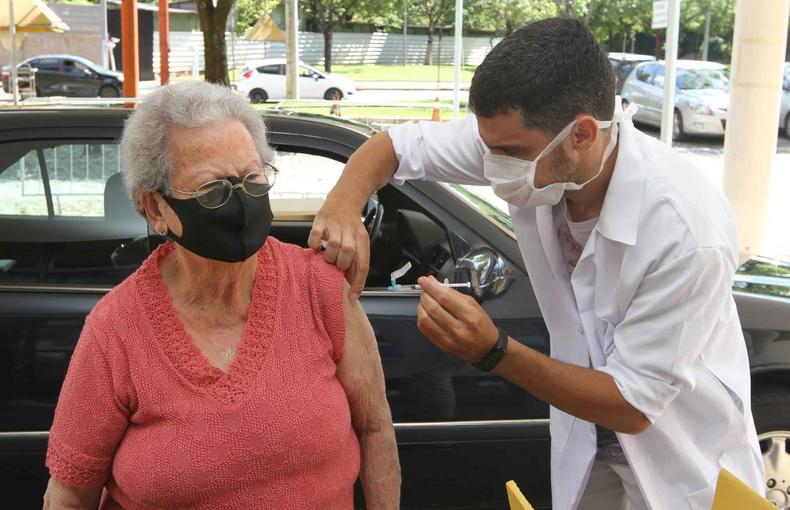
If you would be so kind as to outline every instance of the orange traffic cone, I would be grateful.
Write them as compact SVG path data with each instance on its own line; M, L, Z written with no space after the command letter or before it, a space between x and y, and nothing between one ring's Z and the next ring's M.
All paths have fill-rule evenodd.
M440 100L438 96L437 98L436 96L435 103L437 103L433 109L432 114L431 120L434 121L441 121L441 113L439 107L438 109L438 104Z

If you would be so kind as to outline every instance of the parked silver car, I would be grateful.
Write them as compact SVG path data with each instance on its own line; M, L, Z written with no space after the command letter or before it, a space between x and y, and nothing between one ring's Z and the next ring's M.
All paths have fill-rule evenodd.
M782 97L781 101L779 121L779 127L784 130L785 136L790 140L790 63L786 63L784 68Z
M700 61L678 60L676 71L676 88L673 133L673 140L682 139L686 134L724 136L729 102L729 79L727 67L717 63ZM624 105L631 103L638 105L639 110L634 117L635 121L656 126L661 126L665 65L663 61L641 63L636 66L624 83L621 94Z

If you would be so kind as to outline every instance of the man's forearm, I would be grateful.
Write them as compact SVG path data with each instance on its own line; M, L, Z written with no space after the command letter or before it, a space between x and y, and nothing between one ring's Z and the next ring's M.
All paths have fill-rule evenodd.
M367 510L385 510L398 509L400 505L400 497L401 479L396 440L393 428L391 424L379 430L359 434L361 461L360 477L365 497Z
M350 157L342 174L336 185L329 194L328 199L336 195L356 210L362 208L372 193L385 186L397 169L398 165L398 160L390 138L386 131L375 135L368 140Z
M600 425L618 432L634 434L644 431L650 424L646 417L623 398L612 377L604 372L565 363L550 358L510 338L508 344L507 353L493 371L549 404L569 414Z

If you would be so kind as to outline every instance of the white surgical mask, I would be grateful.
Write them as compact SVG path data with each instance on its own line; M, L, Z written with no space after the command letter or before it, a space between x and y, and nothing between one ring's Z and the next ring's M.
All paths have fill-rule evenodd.
M567 182L554 183L541 188L536 188L534 183L536 170L538 161L555 149L570 133L576 121L571 122L558 134L534 160L524 160L504 155L486 154L484 158L484 175L491 183L495 194L507 202L518 207L552 206L558 204L566 191L578 191L601 175L605 163L617 144L619 124L623 119L630 119L635 111L632 104L624 113L618 103L611 121L596 121L600 130L611 127L610 138L597 173L592 177L583 183Z

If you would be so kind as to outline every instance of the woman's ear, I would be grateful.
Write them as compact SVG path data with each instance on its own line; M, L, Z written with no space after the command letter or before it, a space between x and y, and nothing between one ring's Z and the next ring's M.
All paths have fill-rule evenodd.
M167 224L163 208L167 206L159 192L145 191L140 194L140 203L144 211L147 220L157 233L167 232Z

